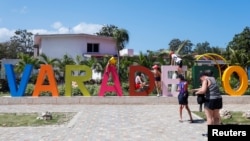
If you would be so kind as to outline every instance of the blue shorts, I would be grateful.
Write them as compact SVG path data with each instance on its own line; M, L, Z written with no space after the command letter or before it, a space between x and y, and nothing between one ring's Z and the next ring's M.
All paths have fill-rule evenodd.
M184 92L186 93L179 93L178 96L178 101L180 105L187 105L188 103L188 92Z

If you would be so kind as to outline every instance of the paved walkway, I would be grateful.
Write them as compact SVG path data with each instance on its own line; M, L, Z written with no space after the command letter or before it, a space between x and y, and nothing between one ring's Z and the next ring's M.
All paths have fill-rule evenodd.
M189 123L187 113L185 110L183 116L185 121L181 124L179 121L178 105L83 105L77 104L79 105L0 105L0 112L43 112L47 111L52 112L78 112L68 124L58 126L36 127L0 127L0 141L206 141L208 138L201 136L202 133L206 132L207 128L206 123L200 119L195 114L194 117L195 123ZM233 105L224 105L224 108L232 111L236 110L246 111L250 109L250 104L237 104ZM194 104L195 105L189 105L192 111L198 111L199 106Z

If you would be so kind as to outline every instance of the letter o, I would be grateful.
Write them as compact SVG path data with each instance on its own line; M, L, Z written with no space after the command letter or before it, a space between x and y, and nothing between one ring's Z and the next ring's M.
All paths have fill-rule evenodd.
M247 75L245 71L242 67L238 66L231 66L227 68L224 72L222 78L222 82L223 82L222 84L224 89L226 93L232 96L239 96L243 95L246 91L248 87L248 82ZM229 81L230 83L230 77L234 71L235 72L238 74L239 78L240 84L239 88L235 90L231 88Z

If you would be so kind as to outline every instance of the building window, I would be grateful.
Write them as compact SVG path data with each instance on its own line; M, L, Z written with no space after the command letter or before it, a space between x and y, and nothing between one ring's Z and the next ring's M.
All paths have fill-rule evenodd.
M95 43L87 43L87 52L99 52L99 44Z

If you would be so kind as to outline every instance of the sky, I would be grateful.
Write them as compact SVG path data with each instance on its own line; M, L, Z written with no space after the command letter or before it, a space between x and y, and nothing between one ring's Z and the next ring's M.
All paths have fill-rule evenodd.
M1 0L0 7L0 42L9 41L17 29L26 30L35 34L57 34L78 33L93 34L100 31L101 28L106 25L113 25L127 30L129 34L129 41L125 48L134 49L134 53L145 52L148 50L155 51L161 49L168 49L170 41L174 39L189 40L195 45L198 43L208 42L211 46L225 48L229 42L233 39L234 35L242 32L244 28L250 26L250 0L43 0L39 1L35 0Z

